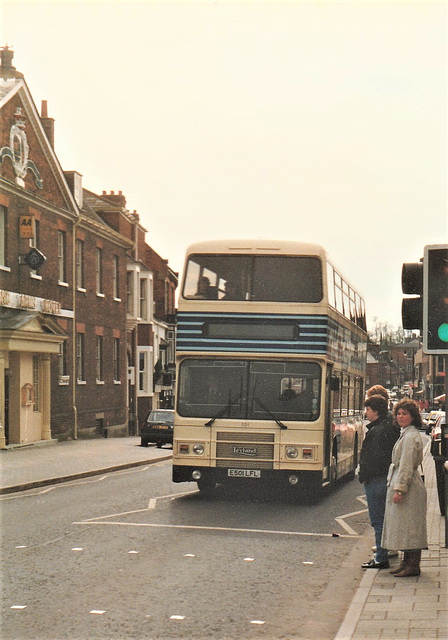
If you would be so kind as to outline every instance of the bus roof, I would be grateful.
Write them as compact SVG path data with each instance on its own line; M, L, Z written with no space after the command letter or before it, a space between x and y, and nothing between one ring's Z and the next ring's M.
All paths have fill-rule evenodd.
M221 253L225 254L229 253L238 254L263 254L261 255L271 254L303 256L318 256L331 264L335 270L354 291L358 291L342 274L340 270L336 267L323 246L317 243L281 240L265 239L257 239L228 239L204 241L191 244L186 251L185 258L187 262L189 256L195 254L217 254ZM357 292L362 299L364 297Z
M242 253L246 254L251 253L257 254L276 253L280 254L301 255L326 256L325 250L321 245L313 243L287 241L283 240L257 239L224 239L198 242L188 246L186 256L197 253Z

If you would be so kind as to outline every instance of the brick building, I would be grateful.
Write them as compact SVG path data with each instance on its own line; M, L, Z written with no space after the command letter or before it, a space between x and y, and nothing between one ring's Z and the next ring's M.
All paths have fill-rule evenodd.
M107 192L103 191L101 196L90 192L86 193L86 201L107 224L132 242L127 268L126 295L129 424L131 434L136 434L141 423L152 408L172 408L174 403L175 345L175 293L178 282L178 274L169 267L168 260L164 259L147 244L146 239L147 230L141 225L139 215L135 212L129 212L126 207L126 199L122 192Z
M25 81L12 65L13 52L6 48L1 51L0 90L0 277L0 446L82 435L95 435L109 428L111 432L123 433L127 432L126 343L126 276L128 257L132 242L107 225L83 200L81 177L77 172L63 172L54 151L54 121L47 116L45 103L41 117L38 113Z
M54 150L54 120L48 117L46 102L42 102L42 113L38 113L23 76L13 67L13 52L6 47L1 52L0 87L0 113L2 126L0 132L0 446L57 438L138 434L138 426L151 408L173 407L175 324L175 291L179 277L146 242L138 214L129 212L122 192L98 195L83 188L81 175L75 171L63 171Z

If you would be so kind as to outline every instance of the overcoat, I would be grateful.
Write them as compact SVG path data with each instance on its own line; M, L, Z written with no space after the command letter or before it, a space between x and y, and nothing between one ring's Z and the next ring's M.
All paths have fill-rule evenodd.
M388 475L388 485L385 514L381 546L386 549L415 550L427 548L426 508L426 489L419 470L423 457L423 446L420 433L414 425L410 425L403 430L392 451L392 460ZM402 491L403 499L401 503L395 504L393 500L394 491Z

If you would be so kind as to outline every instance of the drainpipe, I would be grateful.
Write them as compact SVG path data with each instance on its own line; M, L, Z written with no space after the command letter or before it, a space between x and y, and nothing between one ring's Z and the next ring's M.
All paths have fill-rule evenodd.
M73 439L78 440L78 410L76 404L76 342L76 263L76 230L79 223L79 216L73 225L72 246L72 280L73 284L72 303L73 312L72 333L72 392L73 424Z

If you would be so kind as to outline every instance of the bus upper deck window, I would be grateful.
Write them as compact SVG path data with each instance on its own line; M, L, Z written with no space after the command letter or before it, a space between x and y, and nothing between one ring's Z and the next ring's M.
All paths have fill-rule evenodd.
M316 257L300 256L255 256L252 299L260 301L289 302L304 302L313 303L320 302L323 296L322 267L320 259Z
M231 254L199 254L188 257L183 293L185 299L236 301L293 302L302 303L317 303L323 299L322 263L318 257L308 256L235 255Z

